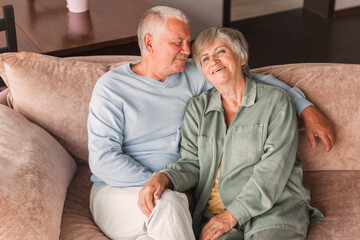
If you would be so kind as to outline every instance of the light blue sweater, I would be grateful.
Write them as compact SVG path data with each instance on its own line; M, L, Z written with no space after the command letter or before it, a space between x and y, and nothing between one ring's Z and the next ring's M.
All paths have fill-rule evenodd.
M95 186L105 184L120 187L130 187L143 186L155 172L160 171L163 166L176 161L180 157L179 152L180 131L187 102L193 97L212 87L197 69L193 60L188 60L184 72L171 75L163 82L158 81L151 78L138 75L132 72L130 63L123 65L106 73L99 79L94 88L89 108L88 127L89 166L93 174L91 178ZM292 99L298 114L311 103L306 100L304 95L298 88L292 88L270 75L257 75L251 76L256 80L280 87L286 90Z

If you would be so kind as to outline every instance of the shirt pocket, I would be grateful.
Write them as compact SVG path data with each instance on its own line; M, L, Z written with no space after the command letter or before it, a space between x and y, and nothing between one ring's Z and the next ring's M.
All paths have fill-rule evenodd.
M211 136L198 136L198 142L197 140L198 146L198 155L200 166L208 166L212 163L214 155L214 138Z
M255 124L253 125L245 125L233 127L232 134L232 152L237 155L253 155L253 154L261 152L263 148L263 124Z

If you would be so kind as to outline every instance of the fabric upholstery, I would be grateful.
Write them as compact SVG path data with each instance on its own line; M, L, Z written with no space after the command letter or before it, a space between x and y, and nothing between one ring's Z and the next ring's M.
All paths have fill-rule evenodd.
M331 152L326 153L324 146L318 138L316 150L311 150L310 145L306 136L305 132L301 132L300 137L298 153L303 162L303 166L304 170L360 170L360 162L358 157L360 154L360 139L358 134L360 127L360 93L360 65L350 64L328 64L321 63L317 64L291 64L266 67L253 70L253 72L267 74L271 74L292 86L296 86L300 88L311 102L313 102L320 111L327 115L333 124L335 129L335 145Z
M8 98L12 99L11 106L31 121L37 124L49 132L74 156L86 162L88 157L87 144L87 131L86 127L88 112L88 107L93 87L100 76L109 70L109 66L105 64L92 63L79 61L65 60L60 58L31 53L24 52L20 53L8 53L0 55L0 73L11 92Z
M8 105L7 102L7 96L10 90L7 88L6 89L2 89L0 92L0 104L8 106L6 105Z
M90 192L92 184L90 180L91 173L88 164L79 162L78 165L78 169L69 187L65 203L64 210L61 223L61 229L60 240L90 240L103 240L108 239L98 228L93 221L91 213L89 209L89 200Z
M354 240L360 239L360 189L360 171L311 171L304 173L304 184L310 189L312 200L312 205L322 211L325 217L320 223L311 224L308 233L308 240L327 240L331 239L335 240L339 239Z
M73 159L59 143L49 134L38 126L30 122L24 117L12 109L0 104L0 208L0 239L10 239L15 240L32 239L45 240L58 239L60 232L60 222L64 204L67 188L76 169L76 165Z

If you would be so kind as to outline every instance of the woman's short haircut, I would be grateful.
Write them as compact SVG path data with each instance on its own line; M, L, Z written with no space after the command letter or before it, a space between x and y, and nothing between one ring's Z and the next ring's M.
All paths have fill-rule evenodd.
M216 38L222 40L241 60L245 61L245 65L242 66L242 71L245 76L250 76L249 68L248 63L248 45L246 40L241 32L235 29L222 27L213 27L205 30L199 34L192 47L192 53L196 63L197 67L201 70L201 63L200 54L213 43Z
M176 18L188 24L190 23L190 20L181 10L174 8L166 6L155 6L144 13L139 23L137 32L138 42L141 52L142 57L146 53L146 49L144 45L143 38L145 34L149 34L156 38L159 33L165 28L167 20L170 18Z

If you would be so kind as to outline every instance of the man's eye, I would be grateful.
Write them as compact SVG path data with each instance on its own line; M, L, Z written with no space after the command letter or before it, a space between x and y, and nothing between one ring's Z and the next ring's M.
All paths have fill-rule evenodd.
M223 49L221 50L219 50L218 53L219 54L225 53L225 50Z
M179 46L181 45L181 42L175 42L176 45Z

